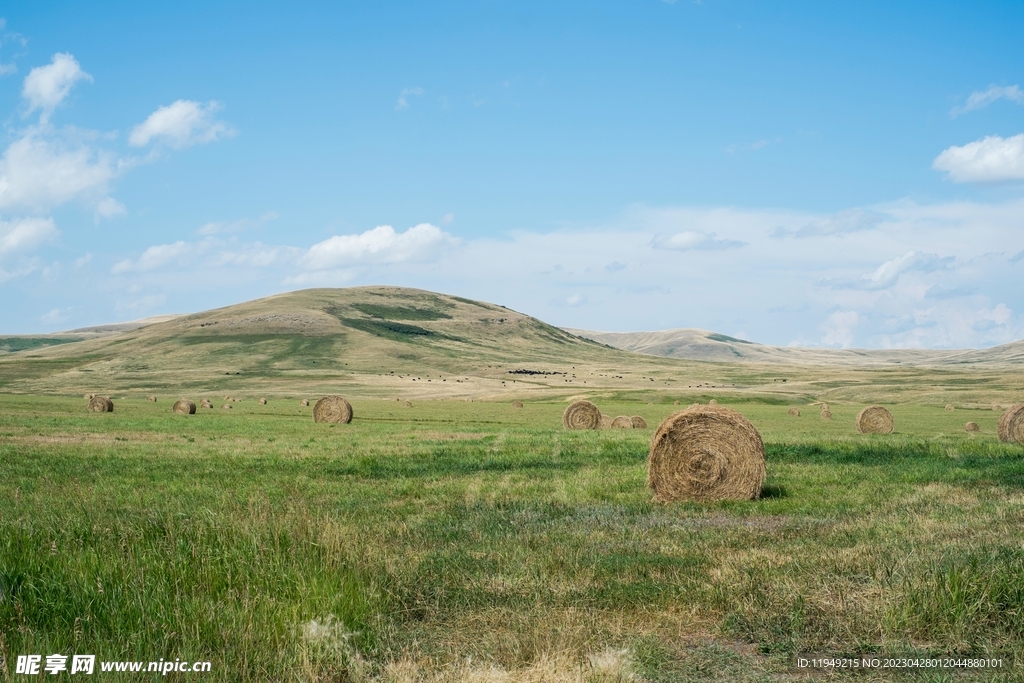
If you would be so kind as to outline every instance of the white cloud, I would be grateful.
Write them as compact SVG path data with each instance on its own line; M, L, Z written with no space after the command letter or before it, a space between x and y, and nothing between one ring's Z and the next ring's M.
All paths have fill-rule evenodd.
M142 272L154 270L180 259L185 256L193 254L197 251L197 245L179 241L172 244L166 244L153 246L146 249L140 257L133 261L129 259L121 261L114 265L111 270L111 274L120 274L130 272Z
M903 255L885 262L873 272L864 276L859 284L868 289L882 289L893 286L904 273L915 271L928 273L949 267L954 260L953 256L942 258L935 254L925 253L912 250Z
M407 100L407 96L412 95L420 96L426 91L421 87L415 87L411 88L406 88L402 90L396 104L395 108L396 110L407 109L409 105Z
M383 225L359 234L335 236L312 246L302 260L305 266L313 270L324 270L347 266L368 264L395 263L426 258L443 246L457 244L451 235L428 223L423 223L410 228L403 233L397 233L391 226Z
M27 113L31 113L37 109L41 110L41 120L46 121L55 108L66 98L74 84L81 80L92 81L92 77L81 69L80 65L72 55L65 53L58 53L53 56L51 64L32 69L24 81L22 95L28 102L29 108Z
M989 136L962 146L951 146L938 155L932 165L934 169L947 172L949 178L955 182L981 183L1020 180L1024 180L1024 134L1019 134L1011 137Z
M812 221L795 230L778 227L772 231L772 236L779 237L792 236L798 238L804 238L825 236L842 235L854 232L873 229L883 221L884 216L876 211L855 208L841 211L821 219Z
M954 117L962 113L983 108L1000 99L1006 99L1024 105L1024 91L1017 85L1002 87L991 85L987 90L973 92L962 107L954 107L949 114Z
M113 205L106 204L108 185L117 173L117 163L111 154L97 151L84 144L69 143L44 135L44 131L33 128L7 148L0 159L0 209L25 208L37 211L47 211L54 207L78 199L96 204L98 213L104 206L108 212Z
M676 233L667 237L659 236L655 237L652 244L655 248L680 251L697 250L717 250L743 247L745 242L734 240L716 239L716 234L690 230Z
M66 321L67 317L62 310L58 308L54 308L48 313L39 317L40 321L46 324L51 325L57 324Z
M861 321L861 315L856 311L838 311L829 315L820 327L822 332L821 343L827 346L838 346L844 348L848 348L853 345L855 337L855 330Z
M160 108L153 112L145 121L134 128L129 137L130 144L137 147L142 147L153 141L160 141L172 148L179 149L210 142L233 135L233 130L224 122L216 120L215 113L221 108L220 104L212 101L204 105L198 102L187 100L178 100L171 104Z
M27 251L34 248L58 234L52 218L24 218L19 220L9 221L0 221L0 258L19 252Z

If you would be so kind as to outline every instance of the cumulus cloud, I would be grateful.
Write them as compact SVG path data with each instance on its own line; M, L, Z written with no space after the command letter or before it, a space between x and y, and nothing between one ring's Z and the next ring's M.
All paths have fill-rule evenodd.
M354 265L394 263L424 259L442 247L456 244L456 240L449 234L428 222L410 228L403 233L396 232L392 226L383 225L359 234L337 235L312 246L302 260L303 265L312 270L324 270Z
M32 130L8 147L0 158L0 210L22 208L44 211L76 199L91 200L99 205L106 197L108 185L117 172L117 163L111 154L97 151L84 144L69 143L57 138L45 136L42 131ZM106 205L108 213L111 205Z
M164 266L185 256L194 254L197 250L196 244L179 241L172 244L155 245L146 249L138 259L133 260L129 259L118 262L111 269L112 274L120 274L130 272L141 272L150 271Z
M954 107L949 114L955 117L959 114L983 108L1000 99L1006 99L1024 105L1024 91L1017 85L1002 87L991 85L986 91L974 91L967 99L964 105L960 107Z
M34 248L58 234L52 218L24 218L19 220L9 221L0 221L0 259L17 252L23 252Z
M1024 180L1024 134L1019 134L1011 137L989 136L962 146L951 146L938 155L933 162L932 168L946 172L951 180L958 183L985 183Z
M145 121L134 128L129 137L130 144L137 147L142 147L154 141L161 142L174 149L180 149L199 144L208 143L233 134L233 130L225 123L216 119L214 114L221 109L221 105L212 101L205 104L189 100L178 100L171 104L161 107L152 113Z
M22 94L29 104L27 114L41 110L41 120L46 121L58 105L66 98L74 84L82 80L92 81L92 77L82 70L78 62L70 53L56 53L50 64L32 69L24 81Z
M682 251L695 250L719 250L743 247L746 243L741 241L724 239L717 239L715 233L708 233L701 231L691 230L676 233L666 237L657 235L652 242L652 246L659 249Z

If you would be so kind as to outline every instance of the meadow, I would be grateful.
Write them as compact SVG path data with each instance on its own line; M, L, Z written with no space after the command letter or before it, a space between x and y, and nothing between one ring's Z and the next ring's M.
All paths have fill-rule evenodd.
M979 670L876 670L859 672L861 680L1019 680L1024 633L1024 447L997 442L995 411L894 405L895 435L857 435L852 424L859 405L831 404L834 421L821 422L813 405L793 419L784 405L751 401L732 404L758 427L766 444L768 479L759 500L710 504L653 504L644 479L652 427L680 406L624 394L598 403L606 414L642 415L651 430L564 431L559 424L564 400L527 401L523 410L499 402L415 401L411 408L381 398L352 399L356 417L351 425L315 425L295 396L272 396L265 407L248 397L232 410L170 415L172 400L116 399L113 414L88 414L81 398L0 395L0 651L9 680L18 654L87 653L108 660L210 660L213 671L201 675L107 674L114 680L295 681L774 681L828 676L796 665L799 657L980 657L1002 659L1003 668ZM966 420L979 422L980 434L962 432Z

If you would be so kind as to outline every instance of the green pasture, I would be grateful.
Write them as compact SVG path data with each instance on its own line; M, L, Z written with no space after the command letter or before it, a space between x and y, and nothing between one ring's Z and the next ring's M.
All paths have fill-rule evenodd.
M711 504L654 505L645 486L647 446L659 420L690 402L596 401L606 415L641 415L650 429L568 432L560 427L565 401L529 402L520 410L502 402L352 400L356 417L351 425L315 425L296 397L271 396L265 407L248 395L230 411L216 407L188 417L169 413L175 397L116 399L114 414L88 414L81 398L0 395L0 675L13 681L17 654L85 653L109 660L211 660L212 672L193 676L202 681L518 681L520 672L552 671L532 681L773 681L827 676L796 668L796 658L849 655L1001 658L1001 670L868 671L860 679L942 681L1020 680L1024 638L1024 447L997 442L997 412L894 405L895 435L858 436L853 419L862 405L830 404L834 420L821 422L816 405L799 405L801 417L787 416L788 404L732 403L756 425L766 444L768 479L760 500ZM117 674L109 680L183 680L187 677ZM963 432L968 419L982 426L978 435Z

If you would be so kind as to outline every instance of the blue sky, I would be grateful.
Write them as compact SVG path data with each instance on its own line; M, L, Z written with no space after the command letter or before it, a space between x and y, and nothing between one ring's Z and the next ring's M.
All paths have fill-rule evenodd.
M762 3L638 0L633 2L525 3L175 3L141 8L135 3L21 3L5 7L0 35L0 333L42 332L166 313L192 312L308 286L407 285L493 301L560 325L617 331L699 327L775 344L874 347L984 347L1024 337L1024 40L1024 6L1019 3Z

